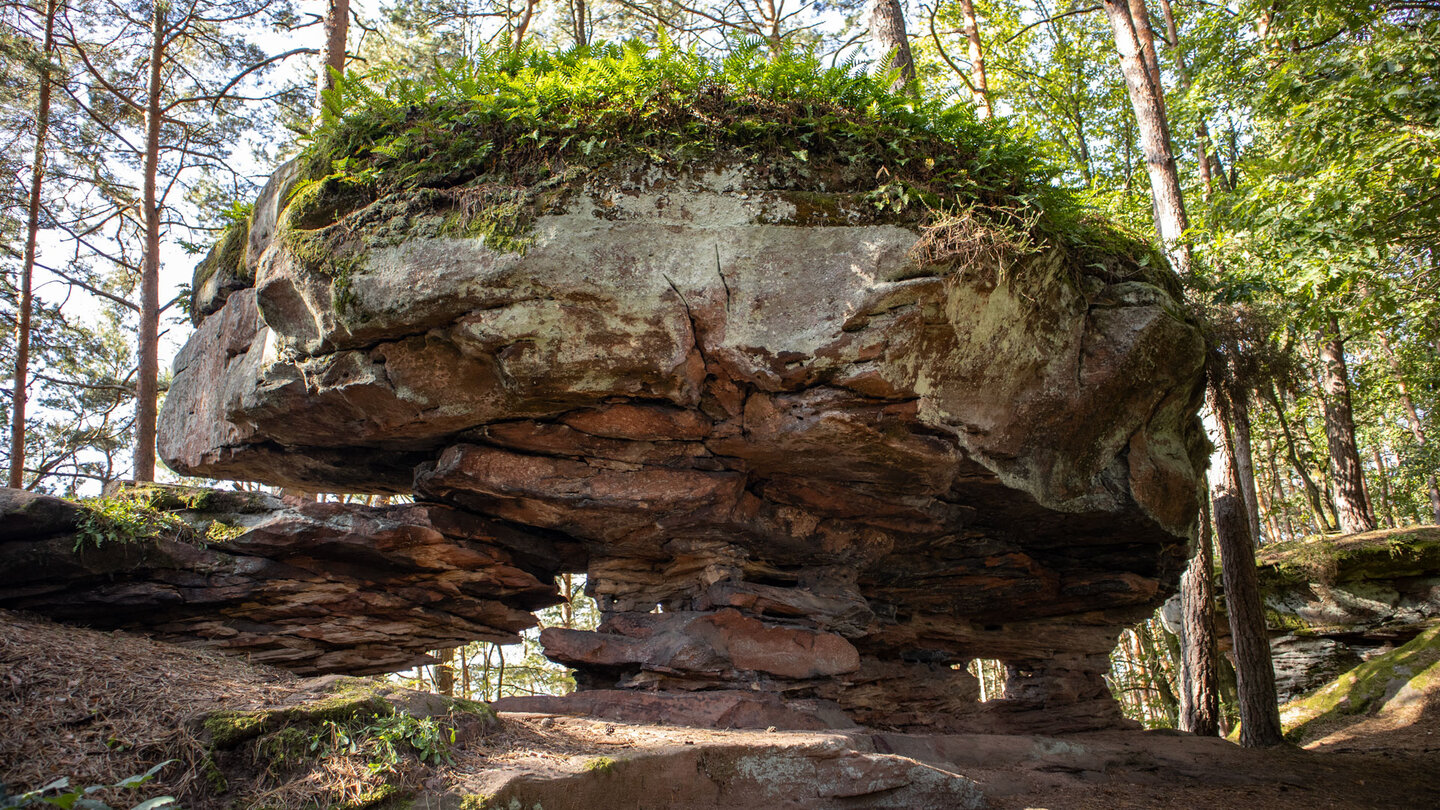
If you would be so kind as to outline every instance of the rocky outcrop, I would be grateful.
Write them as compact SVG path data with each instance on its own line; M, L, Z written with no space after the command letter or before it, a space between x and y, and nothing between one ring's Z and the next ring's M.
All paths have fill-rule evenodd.
M518 632L537 624L531 611L560 601L553 579L563 552L554 542L437 504L372 507L335 503L289 502L259 494L149 485L117 494L128 507L118 521L54 497L0 489L0 606L100 628L140 630L163 640L221 649L304 674L391 672L431 660L426 652L482 639L504 643L518 641ZM50 519L22 521L43 514Z
M161 421L161 456L178 472L335 491L406 492L575 548L559 567L585 574L606 620L596 632L547 632L545 646L589 688L684 692L739 690L834 702L867 723L935 722L974 702L975 686L963 665L974 657L1003 658L1014 671L1011 709L1038 709L1094 727L1119 720L1101 679L1115 636L1174 591L1193 517L1203 442L1197 419L1203 346L1168 275L1118 255L1093 256L1045 239L1007 265L958 266L922 249L915 221L885 217L849 189L784 179L755 168L642 166L596 173L547 194L526 229L503 240L455 235L456 217L484 216L488 191L396 195L327 218L280 207L274 237L250 232L255 287L233 292L181 351Z
M1278 693L1284 702L1316 689L1375 656L1386 654L1440 623L1440 527L1420 527L1380 530L1336 538L1321 538L1266 547L1259 555L1262 593L1267 612Z

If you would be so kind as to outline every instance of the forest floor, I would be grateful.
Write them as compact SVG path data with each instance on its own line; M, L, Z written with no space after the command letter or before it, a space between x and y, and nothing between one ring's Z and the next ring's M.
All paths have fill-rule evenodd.
M864 763L924 762L947 775L972 779L987 806L1001 810L1025 808L1440 808L1440 695L1431 690L1378 712L1334 719L1302 745L1259 751L1171 732L1114 732L1057 736L908 735L865 730L828 732L715 731L524 714L501 714L501 724L456 745L451 763L425 764L412 760L378 773L350 752L292 768L265 767L259 740L240 757L219 758L196 719L208 712L294 705L314 698L314 683L211 653L162 644L122 633L98 633L0 611L0 781L15 789L36 787L66 775L77 785L111 784L166 759L179 760L138 791L102 793L118 808L167 792L183 796L187 808L335 806L413 808L533 807L638 808L936 806L894 803L881 795L808 802L726 794L712 766L722 758L763 755L808 767L838 757ZM229 778L216 781L216 758ZM400 789L389 793L375 789L388 782ZM478 797L507 800L483 804Z

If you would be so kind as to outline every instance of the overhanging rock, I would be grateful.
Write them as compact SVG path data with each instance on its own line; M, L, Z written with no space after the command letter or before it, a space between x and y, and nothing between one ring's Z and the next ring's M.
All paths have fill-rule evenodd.
M152 515L172 516L165 524L145 526L143 536L128 538L114 525L98 524L69 501L0 488L0 515L7 526L20 526L23 516L44 514L18 530L0 532L0 606L96 627L142 631L166 641L209 646L305 674L391 672L429 661L428 651L481 639L508 644L537 622L531 611L561 601L553 579L562 555L553 542L437 504L377 506L285 501L261 494L147 485L124 493Z
M1081 255L1061 244L1043 244L1007 266L926 264L916 258L917 225L860 211L845 190L783 182L753 168L639 167L593 174L540 210L523 251L494 249L484 239L443 236L444 204L388 197L309 231L280 213L279 237L250 244L255 281L205 320L180 356L162 417L160 453L179 472L330 490L407 493L573 545L558 568L585 573L606 619L596 633L546 634L547 648L576 668L583 688L684 692L746 689L835 702L866 723L916 724L963 716L976 687L962 665L974 658L1002 658L1012 667L1008 707L1040 707L1083 728L1119 718L1101 678L1116 635L1174 591L1191 529L1205 441L1196 415L1202 394L1203 338L1184 312L1172 277L1122 255ZM344 265L307 263L298 246L321 237Z

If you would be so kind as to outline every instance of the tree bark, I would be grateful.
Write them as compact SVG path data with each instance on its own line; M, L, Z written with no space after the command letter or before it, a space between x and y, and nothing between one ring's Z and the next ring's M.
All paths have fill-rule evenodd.
M25 467L26 411L33 301L32 285L37 249L39 222L52 89L51 60L54 53L54 25L58 10L58 0L47 0L45 16L45 30L41 51L43 63L39 80L35 125L35 141L28 203L26 241L23 251L16 333L16 350L11 409L11 434L8 487L23 488Z
M978 102L979 116L982 120L991 118L993 114L988 91L988 83L985 67L983 50L979 32L978 20L974 9L973 0L960 0L963 22L963 31L966 37L968 46L968 55L971 63L972 85Z
M1203 196L1207 199L1214 193L1217 183L1222 191L1226 188L1223 171L1212 171L1211 159L1210 136L1207 123L1202 118L1196 127L1196 151L1197 165L1202 184ZM1166 28L1166 42L1174 54L1181 90L1188 94L1193 83L1186 59L1179 43L1177 25L1170 0L1159 0Z
M145 243L140 284L136 421L136 442L132 477L138 482L154 481L156 424L158 392L159 255L161 238L161 222L157 186L161 131L163 124L161 101L162 64L166 45L166 3L158 0L154 3L145 119L146 143L143 164L142 206L144 215Z
M521 16L514 29L511 44L512 49L518 49L521 45L528 32L538 0L525 0L525 4L521 14Z
M1332 477L1337 488L1337 516L1341 531L1348 534L1375 529L1375 520L1369 504L1356 441L1349 390L1348 372L1345 365L1343 341L1336 316L1331 315L1320 337L1323 397L1322 401Z
M1303 484L1318 529L1323 532L1332 530L1336 528L1330 521L1324 508L1322 496L1318 487L1299 458L1294 438L1283 408L1273 387L1268 387L1265 393L1277 415L1285 443L1287 457Z
M323 24L324 40L320 56L320 69L317 83L315 104L317 109L323 110L324 104L323 93L334 88L336 77L344 73L347 55L347 46L349 15L349 0L328 0L326 13Z
M1386 335L1382 332L1377 335L1380 345L1393 374L1402 405L1406 413L1409 426L1417 445L1423 448L1427 443L1427 438L1398 359ZM1432 510L1432 522L1440 526L1440 490L1435 473L1431 472L1426 478L1427 489Z
M1181 638L1179 728L1201 736L1217 736L1220 724L1220 715L1214 620L1213 561L1211 550L1211 526L1209 496L1203 498L1201 531L1196 550L1181 580Z
M1386 518L1386 523L1389 528L1395 528L1397 524L1387 477L1383 456L1379 447L1375 445L1372 449L1380 491L1380 507Z
M1251 529L1251 536L1257 547L1263 544L1260 529L1258 496L1256 485L1251 438L1251 424L1248 413L1248 402L1244 392L1239 392L1231 399L1234 423L1235 454L1241 492L1245 501Z
M891 89L895 92L907 92L914 88L916 79L913 57L908 40L903 12L897 0L876 0L872 11L871 28L878 44L886 55L884 65L887 69L897 71L898 75Z
M454 663L456 655L456 648L446 648L438 651L438 659L436 667L436 693L453 698L455 690L455 672Z
M1213 504L1214 525L1221 556L1223 582L1236 665L1238 699L1241 722L1240 745L1247 747L1264 747L1282 744L1283 735L1279 717L1273 668L1263 607L1259 590L1253 539L1249 536L1250 526L1238 480L1233 435L1233 409L1227 395L1213 379L1209 388L1209 396L1219 429L1222 472L1220 481L1214 485Z
M1153 195L1153 207L1160 240L1175 269L1184 275L1190 272L1190 252L1181 239L1189 224L1171 145L1161 87L1153 81L1131 7L1141 10L1147 32L1148 22L1144 0L1102 0L1111 25L1129 97L1134 111Z

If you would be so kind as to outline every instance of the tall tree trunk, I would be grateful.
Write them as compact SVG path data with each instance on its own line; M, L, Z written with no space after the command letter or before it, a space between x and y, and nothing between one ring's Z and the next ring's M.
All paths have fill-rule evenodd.
M35 142L28 204L26 240L23 252L16 334L16 350L11 413L12 418L8 486L14 488L24 487L27 389L28 385L31 323L33 304L32 286L38 239L39 221L52 88L51 62L55 49L53 32L58 9L58 0L48 0L46 5L45 28L41 52L42 62L35 122Z
M1258 547L1261 543L1262 537L1260 530L1258 496L1256 485L1251 438L1251 424L1248 413L1248 396L1242 391L1233 396L1232 403L1234 423L1235 454L1241 492L1244 498L1251 527L1251 537Z
M317 109L324 109L323 93L334 88L336 76L343 75L346 63L349 14L349 0L328 0L326 13L323 24L324 40L320 56L320 67L317 83L315 104Z
M1238 480L1233 434L1233 410L1230 399L1218 381L1212 380L1209 389L1211 404L1219 428L1222 472L1220 481L1214 485L1213 505L1214 525L1221 556L1223 582L1236 665L1238 699L1241 722L1240 744L1247 747L1273 746L1283 742L1272 662L1263 606L1259 590L1253 539L1249 536L1250 526Z
M1343 341L1336 316L1331 315L1320 337L1324 418L1332 475L1337 491L1337 515L1341 530L1347 534L1375 529L1375 520L1369 504L1355 436L1348 377L1344 356Z
M1324 508L1321 492L1299 457L1294 437L1277 394L1272 386L1265 390L1267 397L1276 413L1285 443L1287 458L1301 480L1318 529L1322 531L1330 531L1336 528L1330 521Z
M876 0L872 11L871 28L879 47L886 55L885 68L899 72L897 78L891 89L895 92L906 92L915 87L916 76L913 58L908 39L903 12L898 0Z
M1153 81L1146 57L1146 51L1137 33L1136 21L1132 17L1132 6L1144 14L1144 0L1102 0L1111 25L1124 77L1139 131L1141 144L1152 189L1155 218L1160 239L1176 270L1184 274L1190 273L1190 252L1181 240L1188 223L1174 157L1172 152L1162 93L1159 85ZM1148 32L1148 14L1141 18Z
M1181 580L1181 630L1182 654L1180 664L1179 729L1203 736L1216 736L1219 730L1220 716L1216 661L1216 642L1214 622L1213 563L1211 551L1211 523L1208 493L1202 501L1202 526L1196 550Z
M1182 91L1188 94L1192 86L1192 77L1178 38L1178 29L1170 0L1159 0L1166 28L1166 40L1174 55ZM1215 191L1217 173L1212 172L1210 138L1207 122L1202 118L1196 126L1196 151L1197 165L1202 183L1204 197L1208 199ZM1225 188L1223 171L1217 174L1221 190Z
M1395 528L1397 524L1388 482L1388 478L1385 463L1379 445L1371 448L1376 468L1376 475L1379 483L1380 493L1380 507L1386 516L1386 523L1389 528Z
M984 58L977 17L974 9L973 0L959 0L963 19L963 31L966 37L968 46L968 55L971 63L972 87L977 98L980 119L988 119L994 116L990 101Z
M1427 443L1427 438L1398 359L1387 336L1382 331L1378 336L1380 345L1393 374L1402 405L1406 413L1411 432L1417 444L1423 448ZM1440 490L1435 473L1431 471L1426 478L1427 489L1432 510L1432 521L1440 526Z
M166 14L168 6L163 0L154 2L146 108L146 143L143 164L142 204L144 217L145 242L140 285L136 422L133 479L144 482L154 481L156 424L158 391L159 254L161 237L161 223L157 184L161 131L163 124L161 101L162 62L165 54Z

